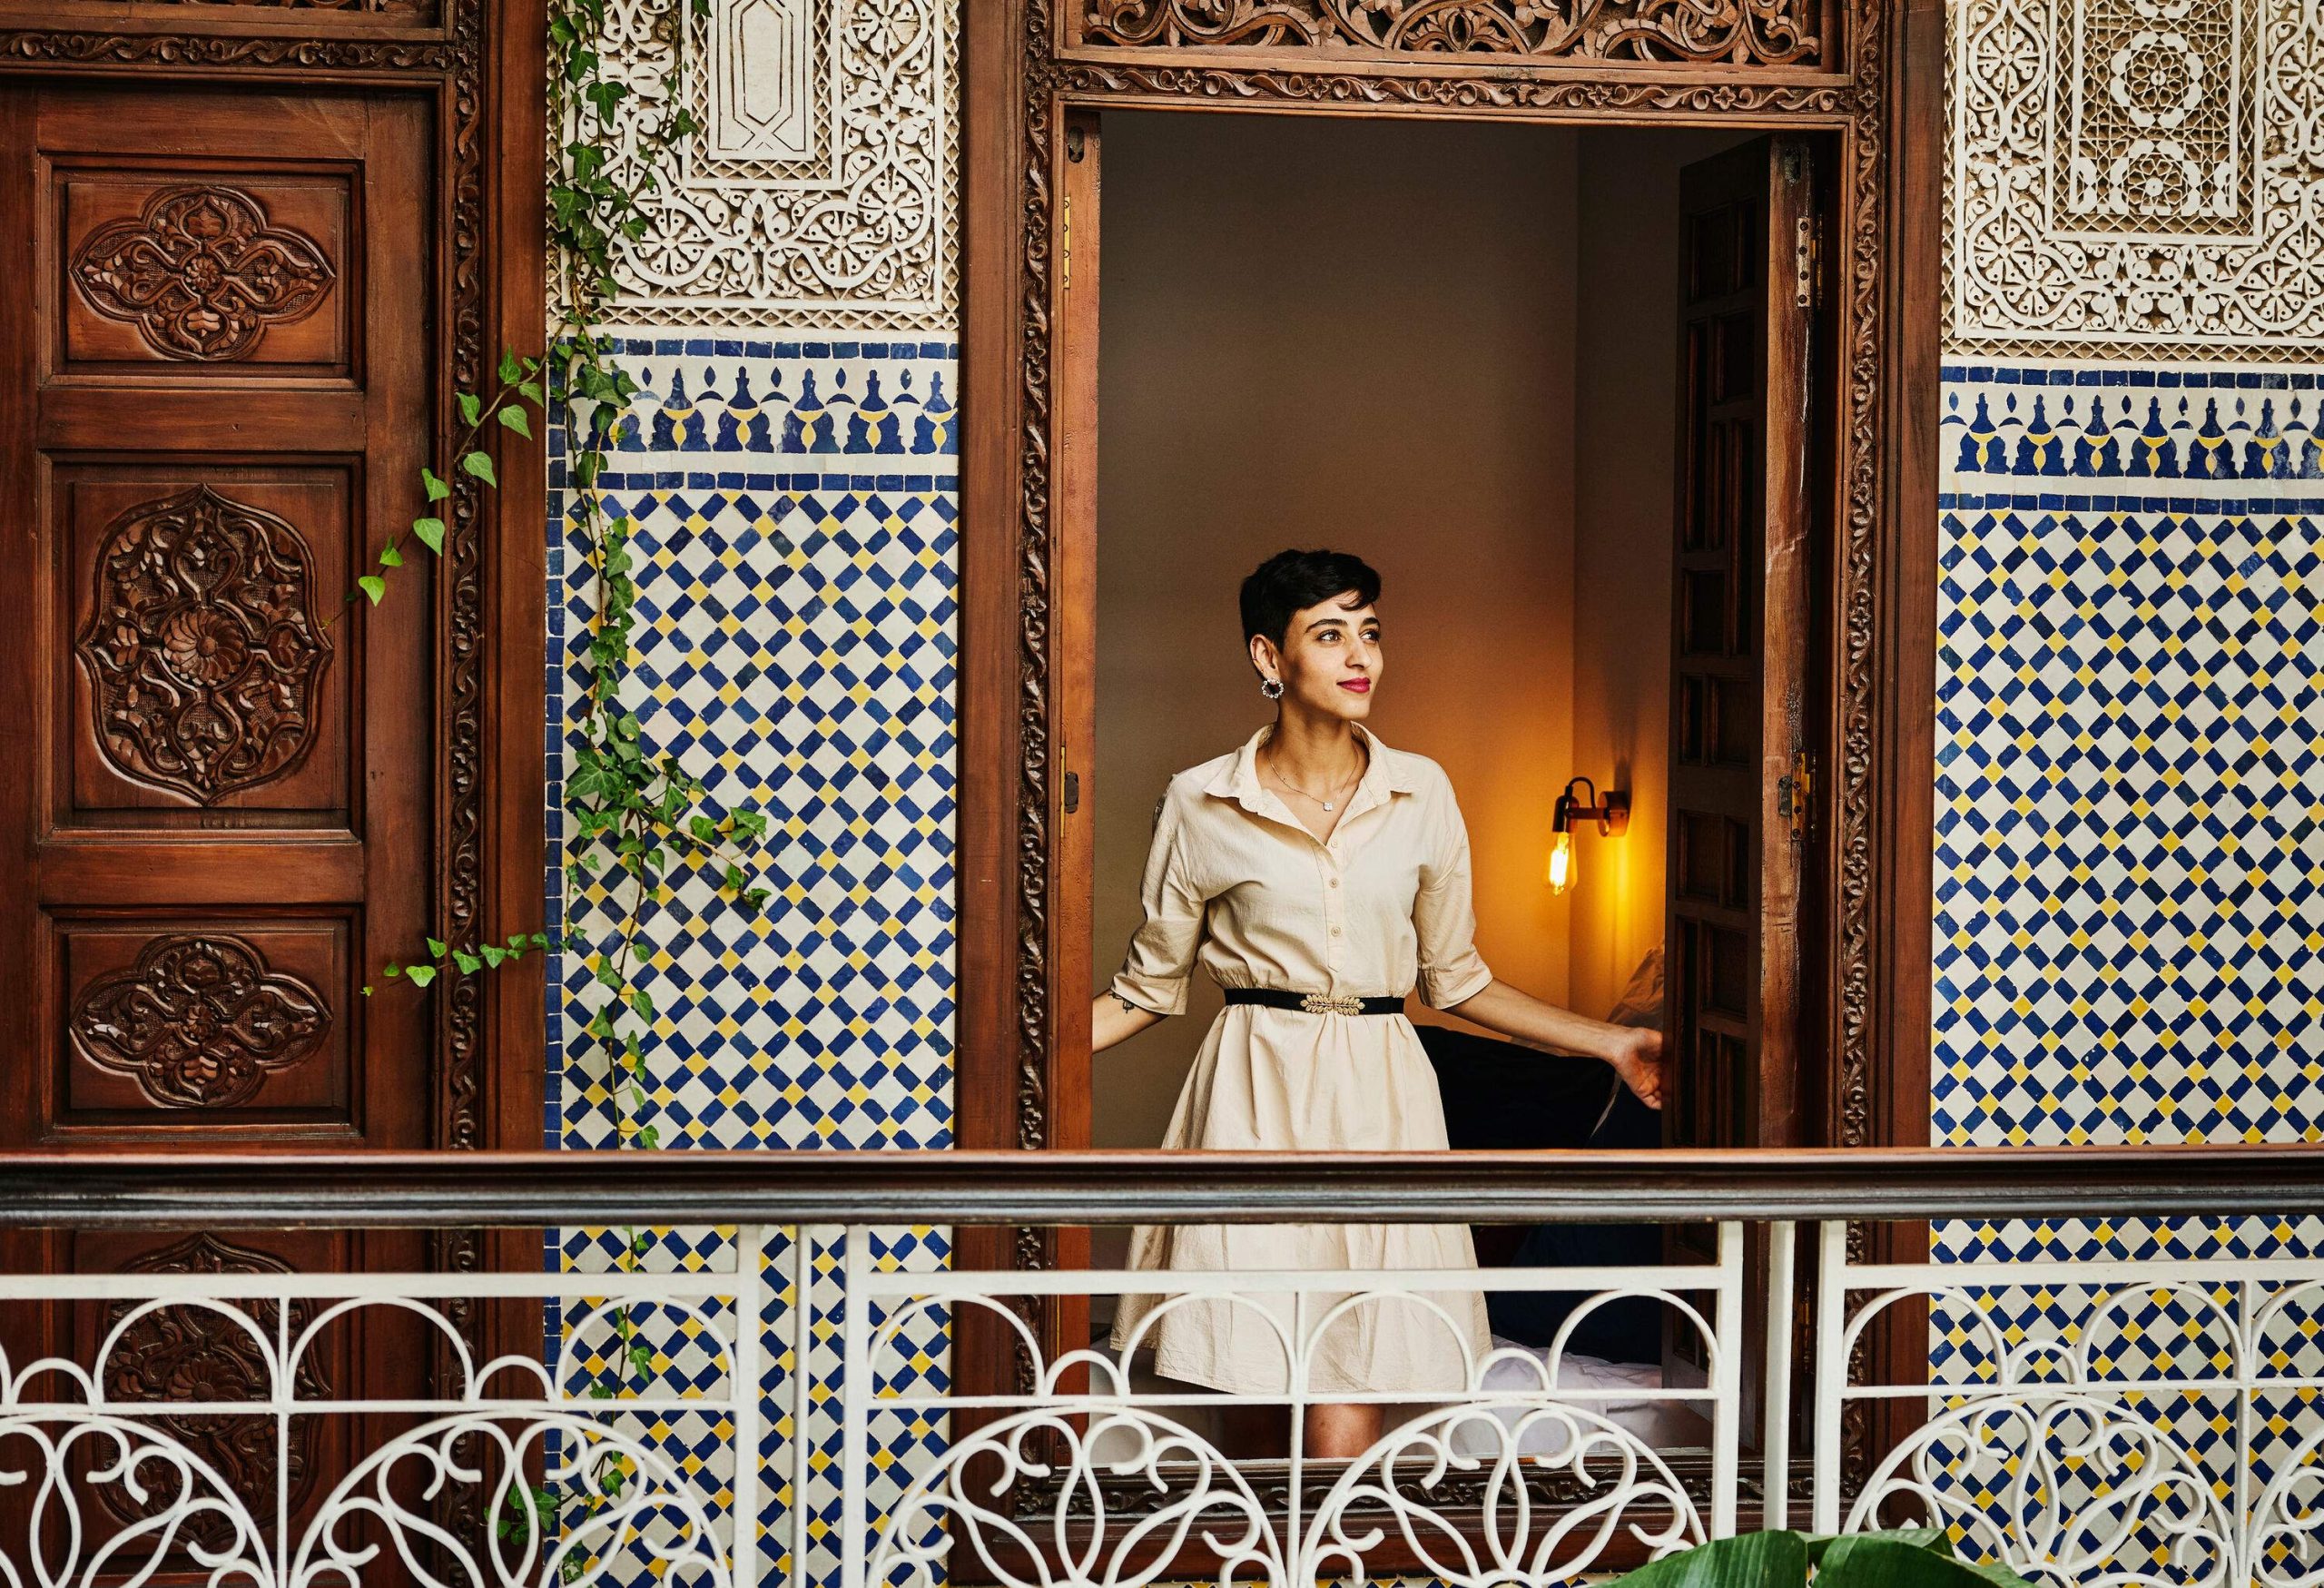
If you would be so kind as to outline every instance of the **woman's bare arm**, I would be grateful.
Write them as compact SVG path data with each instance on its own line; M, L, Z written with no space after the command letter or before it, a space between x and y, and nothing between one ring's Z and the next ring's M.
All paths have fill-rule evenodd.
M1497 978L1472 996L1446 1011L1531 1048L1600 1058L1611 1064L1625 1084L1650 1108L1661 1107L1661 1032L1649 1028L1620 1026L1583 1017L1545 1002Z
M1108 992L1096 997L1092 1006L1092 1053L1100 1052L1149 1027L1158 1023L1168 1017L1125 1002Z

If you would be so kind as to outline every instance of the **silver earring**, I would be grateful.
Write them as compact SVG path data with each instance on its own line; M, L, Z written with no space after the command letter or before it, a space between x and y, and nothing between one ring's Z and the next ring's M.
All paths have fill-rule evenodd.
M1270 677L1263 679L1259 688L1263 696L1270 700L1279 699L1284 692L1284 686L1279 679Z

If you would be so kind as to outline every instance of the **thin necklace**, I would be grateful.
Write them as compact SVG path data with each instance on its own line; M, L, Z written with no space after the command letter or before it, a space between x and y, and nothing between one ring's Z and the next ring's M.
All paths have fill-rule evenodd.
M1362 769L1332 789L1332 798L1324 798L1291 783L1278 766L1272 769L1274 775L1286 787L1320 804L1323 810L1329 812L1335 809L1334 802L1338 796L1342 789L1360 780Z

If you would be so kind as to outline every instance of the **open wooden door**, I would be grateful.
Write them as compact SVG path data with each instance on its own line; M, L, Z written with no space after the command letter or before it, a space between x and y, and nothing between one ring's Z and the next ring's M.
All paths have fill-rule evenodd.
M1809 714L1812 406L1809 332L1816 309L1816 210L1809 146L1800 139L1768 136L1686 168L1681 183L1679 352L1666 942L1667 1141L1687 1147L1794 1146L1805 1142L1801 1055L1803 872L1816 784ZM1709 1260L1709 1230L1679 1233L1683 1260ZM1747 1365L1747 1397L1758 1381Z

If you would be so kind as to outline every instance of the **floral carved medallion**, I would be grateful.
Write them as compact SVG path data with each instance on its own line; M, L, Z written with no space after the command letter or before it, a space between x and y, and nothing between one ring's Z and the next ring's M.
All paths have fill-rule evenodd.
M119 1327L103 1364L103 1389L109 1402L267 1403L273 1399L275 1366L250 1329L211 1305L153 1307L122 1327L134 1304L123 1302L109 1308L107 1334ZM316 1417L292 1418L287 1448L279 1450L277 1419L261 1410L258 1414L215 1413L154 1418L155 1425L214 1468L227 1491L241 1500L254 1517L272 1515L278 1464L287 1458L287 1486L294 1512L313 1484ZM231 1245L203 1232L136 1258L124 1271L150 1275L285 1274L290 1267L271 1255ZM179 1495L182 1485L163 1473L143 1487L117 1479L90 1485L104 1508L125 1524L158 1515ZM223 1514L198 1514L186 1517L177 1540L196 1551L226 1547L233 1537L231 1521ZM300 1400L327 1399L330 1392L308 1353L301 1356L292 1392ZM255 1302L247 1315L268 1342L279 1338L275 1303ZM289 1333L295 1339L310 1321L305 1304L291 1305Z
M71 262L69 275L85 302L100 315L134 323L146 345L163 359L210 361L244 358L257 347L270 326L302 320L323 302L336 275L320 245L297 230L271 225L261 202L238 189L210 185L179 185L156 192L137 219L115 221L94 230L84 239Z
M268 1073L297 1064L313 1053L330 1026L330 1012L315 990L295 977L271 971L252 945L232 936L172 935L157 938L145 948L133 966L94 980L80 994L70 1015L69 1031L75 1050L103 1070L130 1077L153 1103L163 1108L215 1109L242 1104L257 1092Z
M316 687L330 649L312 613L310 552L300 533L282 518L198 488L131 508L108 526L97 553L94 606L75 648L91 686L97 744L122 775L176 791L204 804L280 776L301 761L310 743Z

